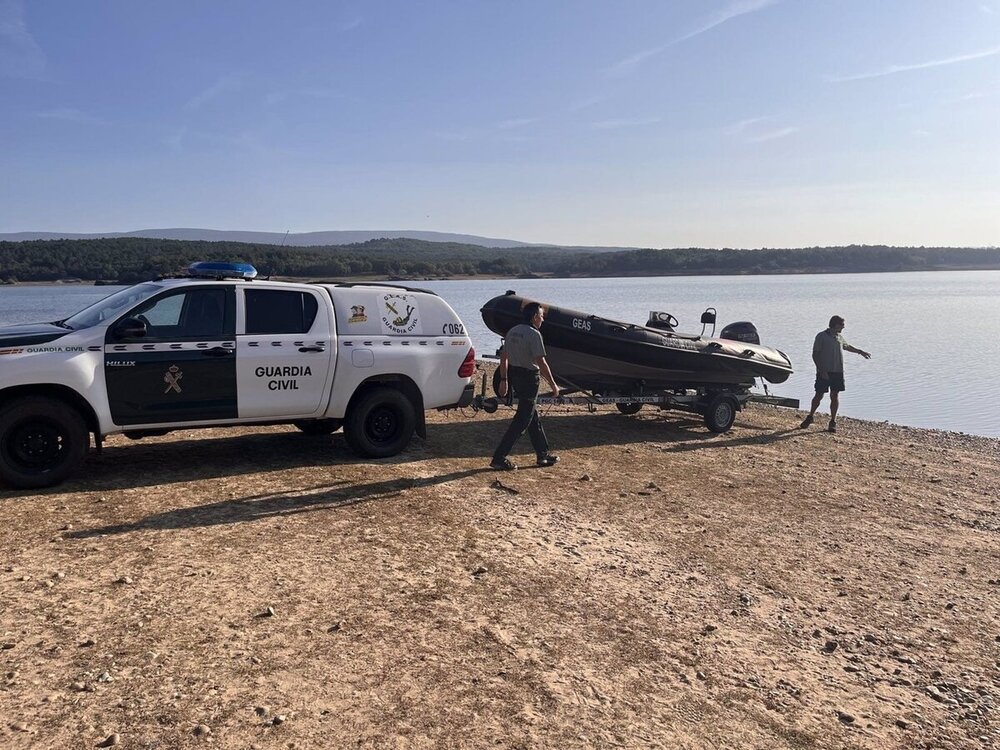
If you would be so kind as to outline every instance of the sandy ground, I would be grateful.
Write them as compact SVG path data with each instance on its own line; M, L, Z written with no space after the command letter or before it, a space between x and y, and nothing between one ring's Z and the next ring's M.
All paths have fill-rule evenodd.
M800 413L756 406L742 412L730 433L713 436L693 416L647 409L629 418L613 410L558 407L544 416L560 464L499 475L483 467L511 412L432 414L427 437L393 460L359 463L338 435L314 438L284 427L181 432L135 443L116 436L63 488L30 494L0 491L0 746L7 748L135 747L315 748L368 747L963 748L1000 745L1000 441L841 419L839 434L796 429ZM514 460L533 464L526 438Z

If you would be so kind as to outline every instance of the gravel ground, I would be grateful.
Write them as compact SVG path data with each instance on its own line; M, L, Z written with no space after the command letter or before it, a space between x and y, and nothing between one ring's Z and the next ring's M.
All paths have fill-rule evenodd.
M747 408L729 433L714 436L694 416L651 409L626 417L611 408L554 407L543 417L559 464L498 474L484 468L511 412L429 414L428 438L387 462L358 462L339 435L309 438L287 427L183 431L139 442L113 437L73 481L53 490L27 494L0 490L0 745L6 748L363 747L981 748L1000 744L1000 441L840 418L838 434L796 429L802 413L764 407ZM513 460L534 464L524 437Z

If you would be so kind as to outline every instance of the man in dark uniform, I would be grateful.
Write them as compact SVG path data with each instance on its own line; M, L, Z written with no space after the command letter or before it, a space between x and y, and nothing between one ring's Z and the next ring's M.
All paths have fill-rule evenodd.
M541 304L532 302L525 305L522 311L524 322L511 328L507 333L500 357L498 396L505 397L510 386L518 400L518 404L515 415L494 454L490 467L496 470L513 470L517 467L506 457L519 437L527 430L537 457L537 465L542 467L553 466L559 458L549 452L549 445L541 425L536 403L541 375L551 385L553 397L558 397L559 390L545 357L546 353L540 330L545 314Z
M830 403L831 417L828 427L828 432L836 432L836 418L839 406L839 393L845 390L843 357L842 350L858 354L867 359L871 359L871 354L848 344L842 335L845 324L844 318L835 315L830 319L828 329L822 331L815 337L812 356L816 367L815 395L812 401L810 411L799 427L806 428L812 424L815 413L820 404L825 393L830 391Z

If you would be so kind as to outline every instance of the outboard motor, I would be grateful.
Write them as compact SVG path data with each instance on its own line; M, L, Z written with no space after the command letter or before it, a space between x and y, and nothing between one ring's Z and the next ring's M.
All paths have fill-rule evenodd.
M646 327L670 331L674 331L678 323L677 319L672 315L666 312L650 311Z
M720 334L720 338L739 341L752 344L759 345L760 341L758 332L754 324L748 321L740 321L726 325L722 330Z

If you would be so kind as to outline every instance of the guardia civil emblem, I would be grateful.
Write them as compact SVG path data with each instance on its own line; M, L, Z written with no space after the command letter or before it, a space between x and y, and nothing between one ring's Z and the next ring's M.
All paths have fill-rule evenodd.
M401 335L422 333L422 329L416 296L408 294L390 294L381 295L381 319L383 332Z
M167 386L166 390L164 392L165 394L174 391L177 393L181 393L180 381L183 376L183 372L175 365L171 365L164 375L163 379Z

